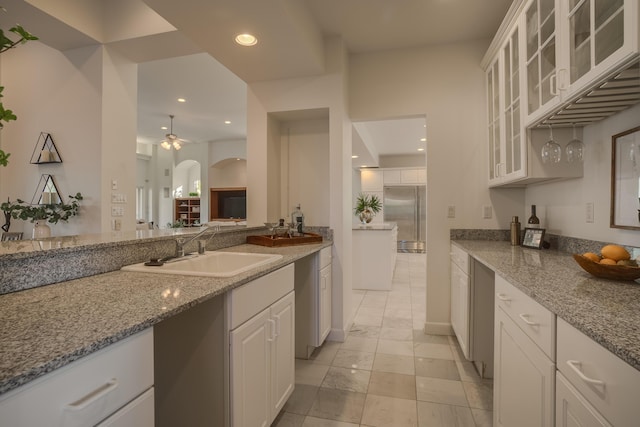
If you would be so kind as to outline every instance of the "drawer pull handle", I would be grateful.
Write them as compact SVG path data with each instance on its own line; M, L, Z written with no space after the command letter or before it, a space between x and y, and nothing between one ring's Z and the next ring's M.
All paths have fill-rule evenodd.
M506 295L501 293L497 293L496 296L500 301L506 302L510 302L512 300L506 296L508 295Z
M115 390L118 386L118 382L116 378L113 378L104 384L81 398L76 401L69 404L65 406L65 410L72 411L79 411L83 410L96 401L102 398L111 392Z
M576 360L567 360L566 363L583 381L593 385L599 386L603 388L606 386L604 381L591 378L587 377L581 370L581 362Z
M518 315L522 320L524 322L528 325L531 326L539 326L539 323L529 320L529 315L527 314L522 313Z

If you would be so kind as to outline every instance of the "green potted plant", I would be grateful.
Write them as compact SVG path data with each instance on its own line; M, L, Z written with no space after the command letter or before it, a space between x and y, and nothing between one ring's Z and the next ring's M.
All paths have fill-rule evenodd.
M360 193L356 200L356 205L354 209L356 215L363 224L369 223L373 218L382 208L382 204L378 196L373 194L368 194Z
M60 221L66 222L72 217L78 215L80 204L84 197L78 192L75 196L69 195L70 203L56 203L32 205L18 199L14 202L8 201L1 204L0 208L4 213L7 221L11 218L15 219L28 220L35 224L34 231L34 237L50 237L50 230L46 222L56 224Z

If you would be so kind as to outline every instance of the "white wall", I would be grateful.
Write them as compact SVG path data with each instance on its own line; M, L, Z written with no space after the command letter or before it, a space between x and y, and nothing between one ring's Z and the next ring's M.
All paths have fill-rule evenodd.
M510 216L521 212L524 201L524 190L488 190L487 185L487 154L485 130L485 98L484 73L479 64L488 46L488 41L478 41L470 43L444 45L425 48L352 55L350 59L350 115L352 120L385 119L389 117L426 115L427 133L427 297L427 331L445 333L450 333L449 228L508 228ZM482 205L492 205L495 215L487 221L481 217ZM448 205L456 206L456 219L447 219Z
M287 223L291 218L291 214L299 203L305 216L305 225L316 226L328 226L330 214L330 190L328 185L317 185L323 183L329 182L329 122L325 119L319 120L307 120L289 121L281 123L281 164L287 166L280 168L286 175L281 178L281 206L279 218L284 218Z
M247 173L246 160L242 159L227 159L217 163L210 167L209 178L209 188L228 188L247 187Z
M610 218L611 164L612 143L611 139L613 135L638 126L640 115L640 104L613 116L584 128L583 137L585 146L583 178L532 186L528 187L525 194L527 207L534 203L545 212L545 226L550 233L633 246L640 246L640 231L609 228ZM594 203L594 223L587 223L585 217L586 203ZM569 141L559 141L563 146ZM530 213L525 210L526 219Z
M30 203L41 174L52 174L63 197L67 202L67 195L81 192L84 197L80 216L71 219L68 224L60 223L52 227L52 233L56 235L100 232L101 222L101 154L102 62L101 48L89 47L63 53L38 42L31 42L16 49L3 53L1 64L2 84L5 88L3 102L6 108L12 109L18 117L18 121L7 123L1 133L3 149L11 154L8 167L0 167L0 200L20 198ZM39 165L30 164L30 158L41 131L51 133L63 160L63 164ZM32 228L31 223L13 220L11 231L25 231L29 236Z

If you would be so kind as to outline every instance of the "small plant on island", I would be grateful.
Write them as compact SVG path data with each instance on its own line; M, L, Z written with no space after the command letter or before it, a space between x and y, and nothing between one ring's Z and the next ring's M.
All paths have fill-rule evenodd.
M382 208L382 204L378 196L373 194L368 194L360 193L356 200L356 205L354 209L355 215L359 217L360 221L363 223L369 223L373 218Z

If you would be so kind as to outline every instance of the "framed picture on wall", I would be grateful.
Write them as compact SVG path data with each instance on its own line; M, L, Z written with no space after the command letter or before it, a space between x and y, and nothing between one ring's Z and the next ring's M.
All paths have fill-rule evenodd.
M521 246L530 248L541 249L543 245L545 229L539 228L525 228L523 241Z

